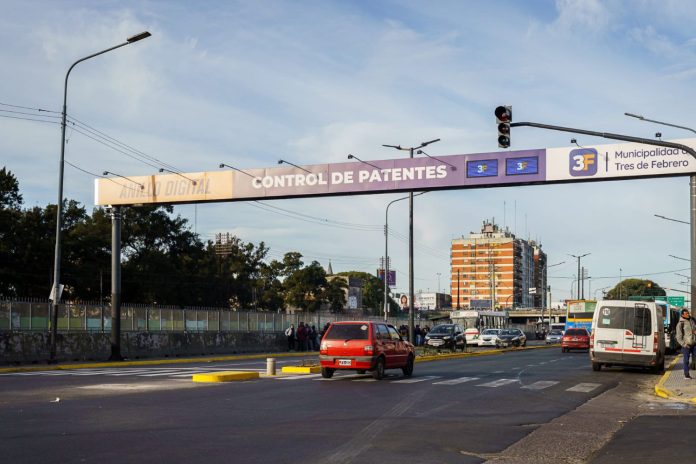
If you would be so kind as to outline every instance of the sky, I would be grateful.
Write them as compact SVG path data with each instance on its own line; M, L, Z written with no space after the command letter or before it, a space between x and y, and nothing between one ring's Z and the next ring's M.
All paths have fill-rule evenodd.
M696 53L696 9L690 1L663 0L449 1L129 1L3 0L0 21L0 162L18 178L26 208L57 202L61 111L66 70L78 59L123 42L128 37L147 29L153 36L76 65L68 82L67 115L123 145L107 144L93 132L69 126L67 136L64 196L94 208L94 178L105 170L128 176L155 174L163 164L185 172L216 170L220 162L242 169L274 167L280 157L299 165L345 162L349 152L367 161L409 156L381 144L412 146L438 138L442 139L425 150L432 156L498 151L494 107L511 104L514 121L528 121L650 138L661 131L663 140L689 138L690 132L626 117L624 111L684 126L696 126L687 109L695 107ZM548 275L554 301L571 297L577 272L576 255L591 253L581 260L589 275L584 296L597 296L626 277L648 278L667 288L686 290L689 263L671 256L689 258L689 226L657 218L654 214L689 221L689 178L669 178L430 192L414 199L414 291L450 290L450 240L480 231L482 221L494 221L520 237L539 241L552 266ZM245 241L270 246L269 260L294 250L336 272L355 270L375 273L384 252L385 205L404 194L389 194L175 206L174 211L187 219L204 241L229 232ZM389 208L389 249L399 292L408 291L408 201L401 201ZM571 146L571 137L584 147L615 141L531 128L513 128L511 150Z

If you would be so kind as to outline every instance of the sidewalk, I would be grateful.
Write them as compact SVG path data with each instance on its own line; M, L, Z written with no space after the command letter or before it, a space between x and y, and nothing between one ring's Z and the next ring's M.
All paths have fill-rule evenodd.
M665 373L655 387L655 391L658 396L671 400L696 404L696 371L691 371L692 380L685 379L683 373L683 356L679 353L666 369Z

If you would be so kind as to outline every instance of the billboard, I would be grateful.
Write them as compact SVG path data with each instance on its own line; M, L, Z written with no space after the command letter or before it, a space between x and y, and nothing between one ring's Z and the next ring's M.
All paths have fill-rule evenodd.
M404 158L384 160L370 160L370 164L359 162L347 162L290 167L257 168L240 171L233 170L109 178L95 179L95 205L167 204L222 201L236 201L317 196L363 194L423 190L453 189L652 177L692 175L696 173L696 159L680 149L629 143L620 143L581 148L569 147L440 156L436 158ZM696 139L672 141L696 148Z

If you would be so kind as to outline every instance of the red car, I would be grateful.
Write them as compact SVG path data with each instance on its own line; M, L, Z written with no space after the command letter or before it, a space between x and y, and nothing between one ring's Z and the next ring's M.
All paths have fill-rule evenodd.
M336 370L352 370L362 373L370 371L375 379L383 379L385 369L401 368L405 376L412 376L415 358L415 348L411 343L402 339L398 332L394 327L383 322L357 321L332 322L321 340L320 355L321 373L324 378L331 378Z
M568 352L572 349L580 349L589 351L590 345L590 334L585 328L572 328L571 329L567 329L562 338L561 342L562 352Z

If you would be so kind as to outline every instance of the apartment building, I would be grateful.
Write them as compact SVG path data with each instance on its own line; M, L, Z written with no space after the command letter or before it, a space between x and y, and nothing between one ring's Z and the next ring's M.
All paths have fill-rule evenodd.
M501 230L499 226L493 222L484 221L480 233L470 232L469 236L452 240L451 249L451 288L453 308L480 308L485 309L527 307L546 307L546 278L547 258L538 243L517 238L508 230Z

